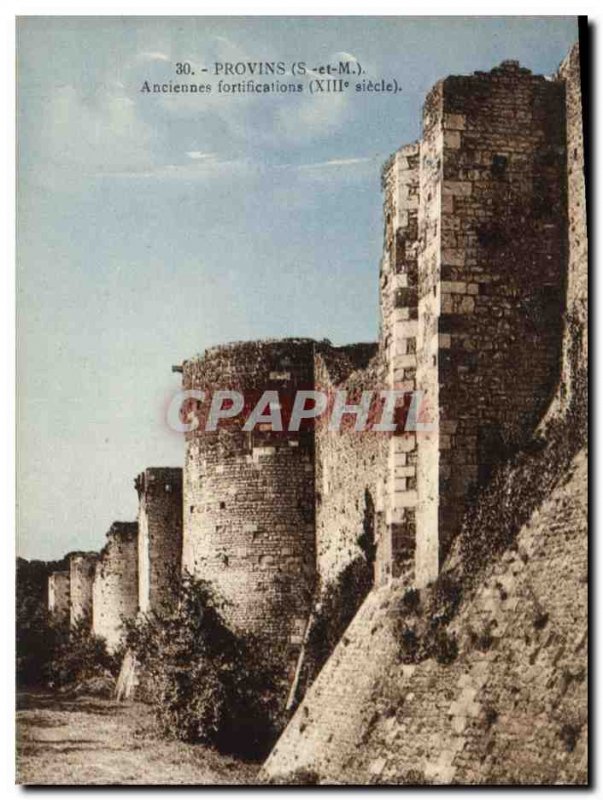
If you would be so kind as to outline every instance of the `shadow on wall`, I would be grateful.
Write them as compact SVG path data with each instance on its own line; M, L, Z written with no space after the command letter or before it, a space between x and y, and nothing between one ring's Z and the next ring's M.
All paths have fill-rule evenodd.
M322 589L314 607L306 636L299 683L295 692L296 700L294 708L318 675L373 586L374 580L374 566L376 550L375 537L375 505L371 491L367 487L364 494L364 508L362 529L357 538L357 544L362 553L346 565L335 580Z

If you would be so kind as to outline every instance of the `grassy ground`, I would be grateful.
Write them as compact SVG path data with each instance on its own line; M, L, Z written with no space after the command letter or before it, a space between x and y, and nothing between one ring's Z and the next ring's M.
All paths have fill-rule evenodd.
M91 698L66 699L46 693L19 693L17 716L17 782L25 784L57 784L70 785L93 784L148 784L155 785L178 784L255 784L259 766L221 755L207 748L162 740L154 736L149 708L139 703L120 703L110 700Z

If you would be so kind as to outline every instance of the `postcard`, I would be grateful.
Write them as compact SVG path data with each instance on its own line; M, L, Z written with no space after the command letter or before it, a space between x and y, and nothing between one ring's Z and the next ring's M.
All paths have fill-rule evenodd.
M588 259L587 214L589 28L585 17L196 17L26 16L17 18L18 119L17 254L17 782L28 785L437 786L588 786Z

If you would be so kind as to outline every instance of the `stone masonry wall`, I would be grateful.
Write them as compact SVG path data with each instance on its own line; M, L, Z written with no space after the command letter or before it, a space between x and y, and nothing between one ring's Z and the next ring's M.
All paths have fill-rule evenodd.
M239 632L258 635L271 643L289 665L293 665L300 647L315 585L316 565L314 486L315 476L313 426L303 426L299 433L275 433L269 424L261 424L252 432L242 431L242 415L210 432L197 430L187 434L183 492L184 513L183 569L213 584L226 603L225 616ZM183 388L213 392L219 389L235 389L244 394L247 407L252 408L265 390L278 390L285 418L289 401L297 389L314 389L314 341L294 339L263 342L248 342L211 348L203 356L183 363Z
M585 376L578 376L575 367L576 360L587 364L588 346L588 251L583 128L581 94L580 51L577 42L559 68L558 78L565 85L567 149L568 228L567 237L568 261L567 299L563 348L562 378L557 402L552 409L553 414L563 414L571 404L573 396L582 389L575 385L577 380L585 380Z
M381 348L389 368L390 388L418 389L422 401L419 422L431 425L432 429L392 436L386 478L387 545L378 556L380 580L403 573L420 586L435 578L476 489L487 481L493 467L527 442L548 406L558 381L567 263L567 215L564 83L533 75L514 62L506 62L489 73L450 77L436 84L425 101L422 142L399 149L384 170L385 212L385 241L381 275Z
M139 610L143 613L158 612L176 599L182 569L182 470L178 468L148 468L134 480L139 497L138 536L138 550Z
M398 150L385 166L382 180L384 195L384 249L380 274L380 345L382 358L387 366L383 388L404 392L405 400L399 400L403 408L408 409L410 394L416 390L418 307L418 229L419 207L419 143L413 143ZM416 439L413 434L401 434L388 437L383 473L383 500L385 524L378 542L376 562L376 581L381 582L402 574L412 575L415 546L416 480Z
M439 414L450 430L440 435L440 554L443 558L458 527L475 486L488 480L492 467L528 441L549 404L558 380L567 263L566 242L567 219L565 125L565 95L563 85L529 73L515 62L505 62L489 73L445 79L442 94L442 178L439 346Z
M404 663L401 657L400 619L407 587L396 581L371 593L277 743L262 772L264 779L287 783L300 771L313 772L320 782L348 784L584 784L587 779L587 596L586 497L584 491L588 463L584 450L575 459L568 473L561 474L554 491L520 533L517 543L486 569L475 591L464 597L452 626L459 652L451 661L432 657L418 663Z
M97 562L93 587L93 633L105 639L109 650L115 650L119 645L123 631L121 618L134 619L138 612L138 526L136 522L114 522L107 535L107 542L100 554Z
M69 621L70 613L70 575L68 571L59 571L51 573L48 579L48 609L52 620L59 624L63 624Z
M330 431L326 419L316 426L316 532L317 568L321 589L333 582L352 561L366 553L384 534L383 482L387 443L385 436L369 431L357 432L342 424L341 430ZM346 348L321 347L315 362L316 386L330 397L338 390L345 391L350 405L358 401L362 390L374 390L378 385L381 371L379 360L375 358L364 369L351 361ZM366 541L364 550L361 545L363 536Z
M396 541L414 545L415 575L402 568L400 579L372 591L303 700L262 771L265 779L280 783L308 773L325 783L583 784L587 779L587 566L586 511L587 455L581 450L567 469L565 438L557 436L546 445L553 490L505 552L458 576L449 589L462 600L436 650L413 659L404 626L430 631L429 599L447 586L445 581L408 594L409 580L424 587L435 578L476 488L487 481L492 467L529 443L562 376L561 391L552 406L569 405L568 395L586 396L587 255L578 49L574 47L555 80L545 80L507 61L494 71L440 81L426 99L420 154L417 231L408 231L407 207L418 180L411 161L414 145L401 149L385 168L385 251L381 272L381 351L390 367L413 368L408 351L411 328L395 328L397 305L411 316L414 295L393 290L396 264L410 277L417 262L416 387L427 396L428 420L436 422L433 434L420 431L407 451L416 467L417 498L407 506L417 513L396 518L409 524L403 539L389 531L390 569L380 567L382 580L396 573ZM505 504L526 460L510 460L494 488ZM384 479L386 506L393 494L397 464L390 454ZM499 541L502 532L485 527L483 541ZM488 525L501 527L496 514L483 514ZM565 367L560 376L562 330ZM483 496L492 511L498 504Z
M93 552L83 553L70 553L70 623L73 628L78 622L87 621L92 624L93 587L98 554Z
M416 450L417 471L416 514L416 546L414 556L414 584L422 586L435 579L439 571L439 555L441 532L438 516L439 502L441 448L447 444L448 422L442 413L440 401L440 383L438 373L439 350L442 343L439 337L439 325L442 255L442 242L444 234L442 187L441 183L443 138L441 134L443 85L441 81L430 92L424 105L423 130L420 153L420 189L418 247L419 278L418 285L417 370L416 386L421 395L427 421L433 429L417 433Z

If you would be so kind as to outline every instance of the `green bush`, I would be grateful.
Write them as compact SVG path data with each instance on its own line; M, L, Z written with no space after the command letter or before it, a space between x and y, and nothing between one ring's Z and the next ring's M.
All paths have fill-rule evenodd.
M221 751L252 758L265 755L274 740L278 723L276 678L263 649L257 642L237 636L227 627L222 616L221 607L208 583L184 576L179 599L172 608L140 619L126 626L125 645L133 651L140 665L145 696L152 705L159 728L164 735L188 742L201 742L215 746Z
M51 624L47 608L47 592L48 576L53 569L65 568L63 562L53 562L29 561L18 558L16 565L16 668L17 684L19 688L31 687L45 685L47 678L47 666L54 656L58 644L65 632Z
M17 619L16 662L17 686L22 688L45 685L47 679L47 669L54 656L59 642L63 637L63 631L51 625L47 612L42 608L36 610L30 617L21 621Z
M116 677L120 666L120 659L118 654L111 655L107 650L104 639L91 633L90 619L82 619L70 629L55 627L53 652L45 670L48 683L52 688L63 689L99 679L111 679Z

